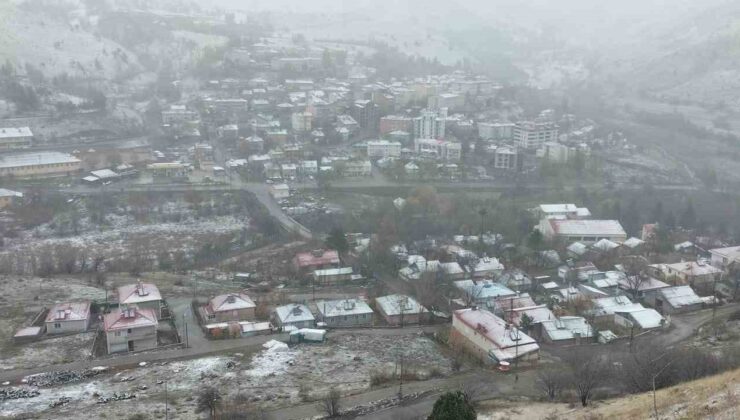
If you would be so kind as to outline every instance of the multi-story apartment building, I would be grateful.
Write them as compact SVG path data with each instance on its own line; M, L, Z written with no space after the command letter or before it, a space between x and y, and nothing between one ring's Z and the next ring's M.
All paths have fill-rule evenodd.
M558 135L558 126L550 122L543 122L523 121L515 124L513 131L513 139L520 148L529 149L540 149L544 143L557 141Z
M447 115L447 108L443 108L438 111L430 110L423 110L419 116L413 119L414 139L443 139L445 135L445 127Z

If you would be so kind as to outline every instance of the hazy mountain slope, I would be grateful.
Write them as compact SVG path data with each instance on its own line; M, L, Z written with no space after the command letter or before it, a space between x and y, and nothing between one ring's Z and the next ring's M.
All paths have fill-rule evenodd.
M6 0L0 3L0 62L10 61L22 70L28 62L49 76L65 73L75 76L115 78L123 74L130 74L139 68L136 57L120 45L94 34L95 17L86 15L84 9L61 6L57 9L49 8L43 2L18 4Z

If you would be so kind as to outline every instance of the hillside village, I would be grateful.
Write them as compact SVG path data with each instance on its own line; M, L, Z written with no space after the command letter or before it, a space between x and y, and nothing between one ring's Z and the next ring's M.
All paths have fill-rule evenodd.
M590 111L577 92L534 88L461 60L456 64L414 54L378 40L339 42L284 30L274 15L159 4L149 7L125 1L47 5L19 1L7 30L24 34L7 42L36 46L11 57L0 42L0 328L0 417L58 419L72 416L179 419L427 418L438 398L456 395L481 415L508 416L527 403L543 418L574 418L646 391L670 401L665 389L740 368L740 206L731 177L713 168L688 165L681 152L643 141L649 132ZM727 135L688 127L710 141L732 141Z

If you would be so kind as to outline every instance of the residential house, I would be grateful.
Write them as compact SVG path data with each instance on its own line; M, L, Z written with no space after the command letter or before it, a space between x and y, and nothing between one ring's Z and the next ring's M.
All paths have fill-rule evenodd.
M697 310L702 308L703 304L702 298L698 296L692 288L687 285L662 288L657 293L649 297L646 302L652 306L658 311L663 314L671 314L688 312Z
M49 311L45 320L46 334L56 334L86 332L90 324L91 314L91 303L87 301L71 302L55 304Z
M339 268L341 263L338 252L335 250L328 250L318 249L308 252L302 252L295 255L293 259L293 267L297 273L304 275L312 273L316 270L324 269Z
M137 283L122 286L118 288L117 293L119 306L130 305L135 305L139 310L150 309L155 313L157 321L162 318L162 311L163 299L156 285L149 283L144 283L139 281Z
M626 276L627 275L618 279L619 287L622 290L636 298L642 299L643 298L648 298L656 293L661 289L669 287L670 285L664 282L649 276Z
M691 261L670 264L653 264L648 267L648 272L667 282L679 285L683 285L687 284L702 290L708 290L713 289L714 282L719 280L723 270L714 266L703 260Z
M297 303L276 307L273 312L271 318L274 325L284 331L292 329L310 328L314 326L315 322L315 319L309 308L305 305Z
M516 296L516 292L498 283L488 280L479 280L477 281L468 279L454 282L455 287L459 289L463 295L463 299L470 305L475 305L486 308L493 308L495 299L502 297L509 297Z
M740 246L731 246L733 247L716 248L708 250L712 258L710 260L712 265L718 268L725 269L729 266L728 265L734 262L740 262Z
M448 262L444 263L439 264L441 274L448 280L460 280L465 279L466 273L463 269L458 262Z
M540 335L543 341L549 344L579 344L583 341L588 341L593 338L594 334L593 327L587 322L585 318L576 316L563 316L559 318L540 322Z
M664 326L666 322L662 315L653 309L645 308L641 309L632 309L624 311L617 311L614 315L614 322L617 324L629 329L636 328L638 331L659 328Z
M316 305L319 314L318 321L325 323L327 327L342 327L373 326L373 311L365 301L358 299L341 299L339 300L317 301Z
M395 294L393 295L383 296L375 299L376 309L389 325L402 325L419 324L425 322L430 312L420 304L412 297L404 295Z
M436 260L426 260L422 257L418 260L414 261L407 266L399 270L399 277L403 280L412 282L420 280L424 275L432 276L432 279L436 280L437 273L440 271L440 263ZM414 257L419 257L421 256L411 256Z
M532 280L524 271L517 269L506 271L497 278L496 282L501 284L513 290L518 291L529 291L532 287Z
M494 278L502 274L504 270L504 265L500 263L498 259L494 257L484 257L479 259L473 264L472 263L469 267L472 277L477 278Z
M347 282L351 280L353 275L353 267L343 267L341 268L331 268L314 270L313 275L314 284L326 286L339 284Z
M204 308L205 316L207 322L249 321L255 320L255 304L248 295L241 293L230 293L212 297Z
M615 296L606 298L596 299L592 301L594 306L593 313L596 318L610 318L616 323L624 327L629 328L635 327L642 330L655 328L663 326L665 322L662 315L653 309L647 308L638 303L633 303L625 296Z
M517 360L524 362L535 361L539 358L539 347L534 339L489 311L473 308L461 309L453 312L453 320L449 340L453 347L462 347L474 355L485 364L497 364L501 362L511 362Z
M158 317L157 313L154 309L146 308L140 308L135 305L122 305L112 311L104 316L103 327L106 337L107 350L109 354L120 352L128 352L152 349L157 348L157 339Z

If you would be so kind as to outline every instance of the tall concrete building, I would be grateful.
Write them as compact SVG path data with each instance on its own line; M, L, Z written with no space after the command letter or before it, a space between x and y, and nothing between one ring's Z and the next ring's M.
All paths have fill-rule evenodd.
M522 121L515 124L513 131L513 139L520 148L529 149L538 149L542 147L544 143L557 141L558 135L558 127L555 123L545 122Z
M442 108L436 111L434 110L423 110L420 116L413 119L414 137L416 139L443 139L445 135L445 124L447 116L447 108Z

